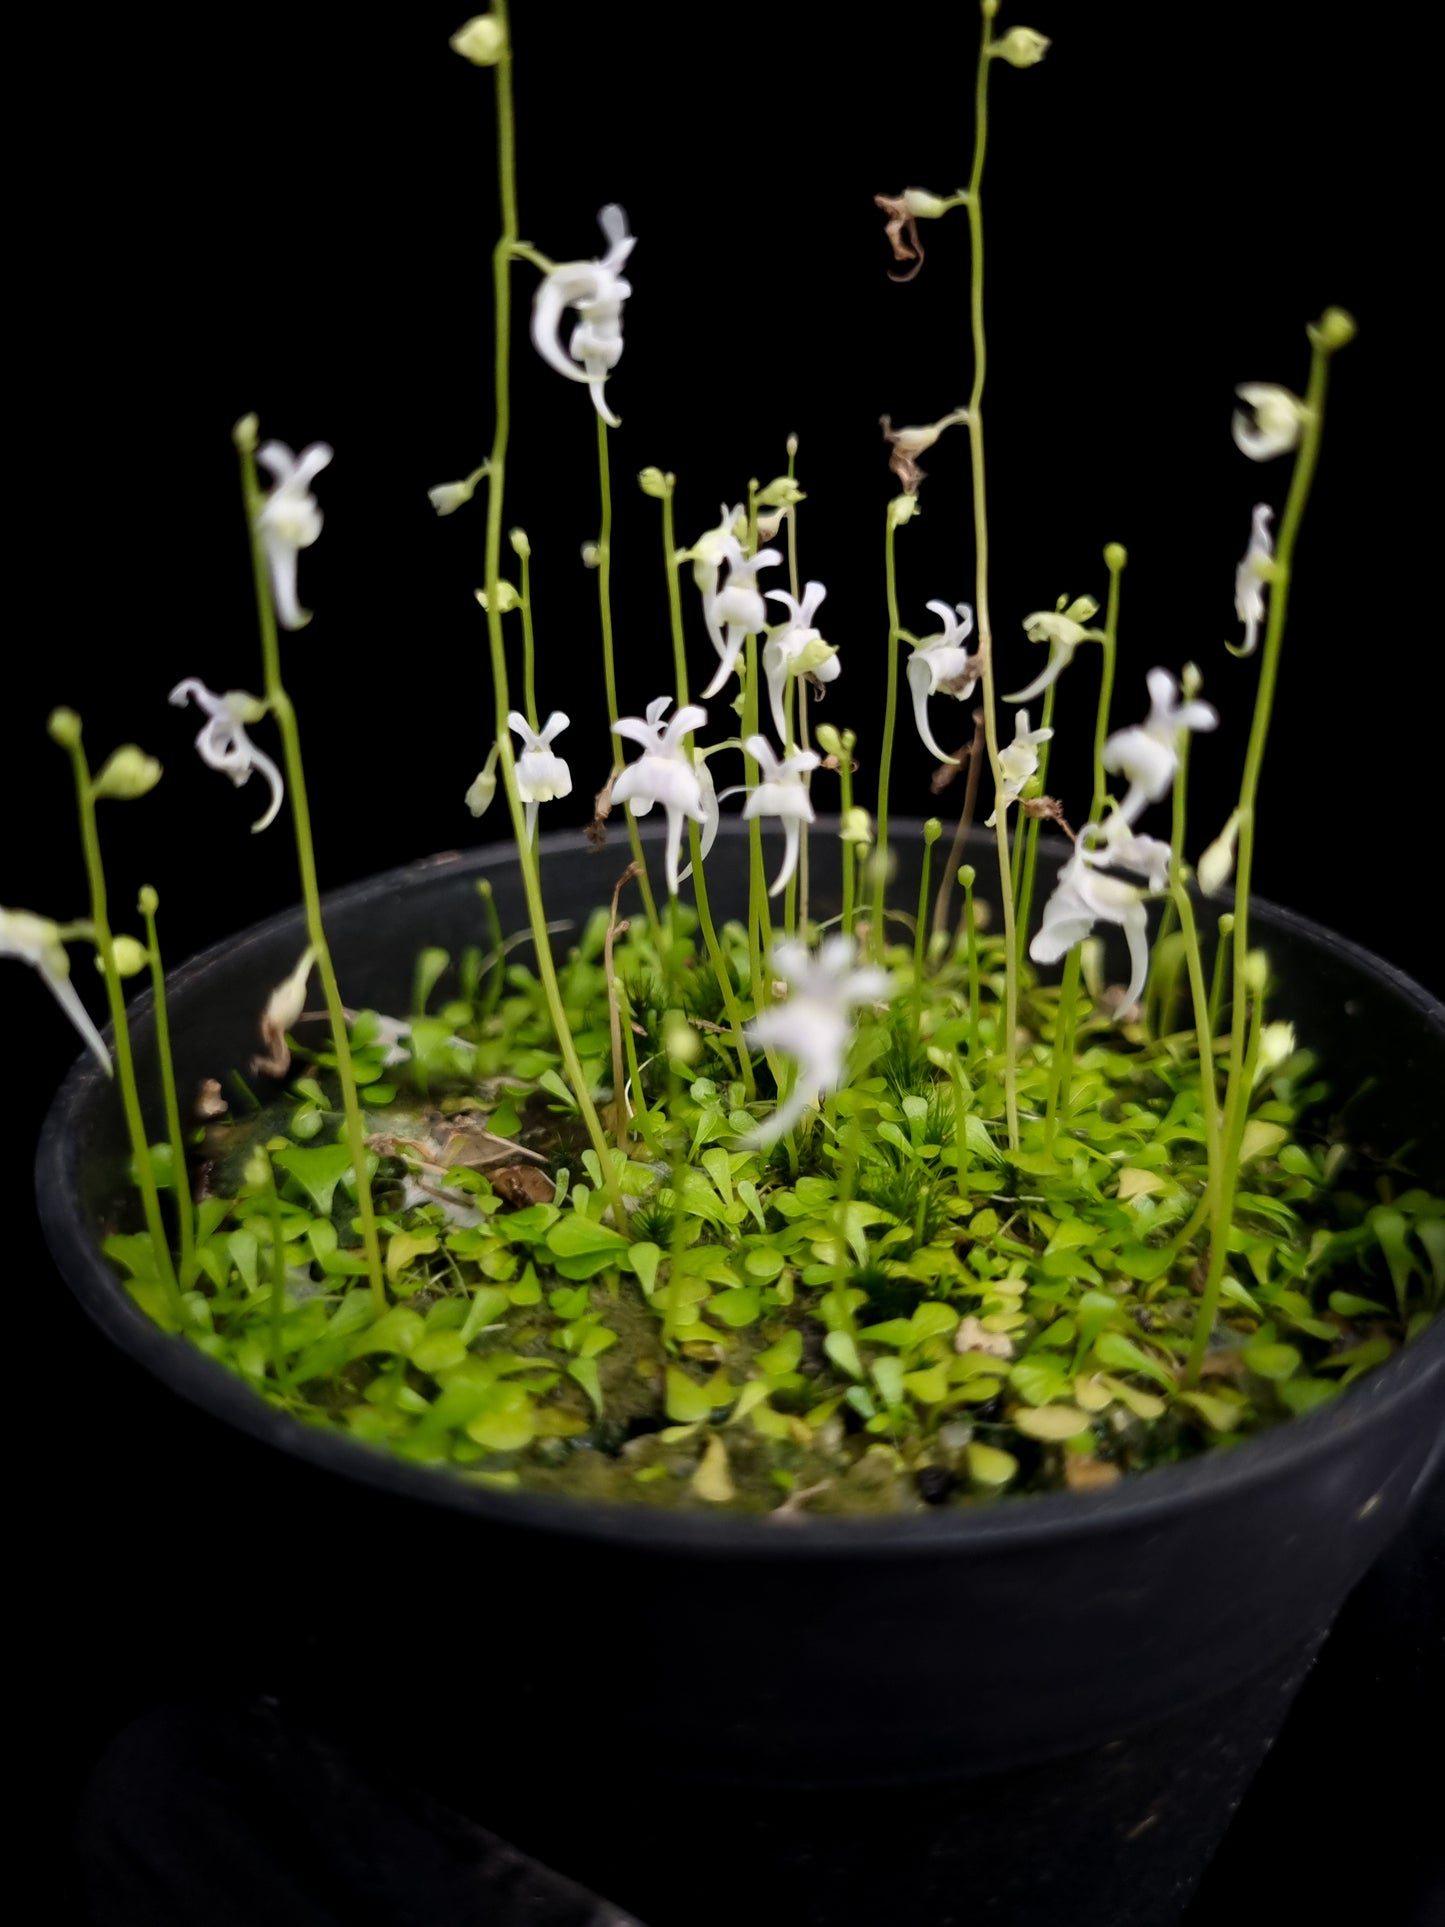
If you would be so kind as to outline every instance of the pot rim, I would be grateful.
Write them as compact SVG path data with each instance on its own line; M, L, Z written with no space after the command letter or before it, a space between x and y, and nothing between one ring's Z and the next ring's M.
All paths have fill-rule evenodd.
M486 1487L454 1472L417 1465L338 1431L308 1426L271 1406L245 1382L180 1336L166 1334L135 1304L91 1238L72 1185L72 1117L90 1104L102 1075L86 1052L78 1056L53 1098L40 1135L36 1164L37 1211L52 1259L89 1316L120 1349L185 1399L258 1441L354 1482L511 1528L701 1557L779 1560L932 1556L1136 1530L1187 1506L1223 1505L1322 1452L1343 1451L1377 1416L1439 1379L1439 1406L1445 1410L1445 1313L1436 1316L1420 1337L1323 1406L1231 1447L1129 1475L1102 1492L1019 1495L985 1508L941 1507L910 1515L838 1519L807 1515L780 1527L767 1516L637 1507ZM1445 1005L1394 966L1310 919L1255 898L1251 907L1261 923L1307 939L1378 980L1445 1040ZM503 869L516 861L509 843L425 857L325 893L323 912L383 897L394 907L398 893L424 884L444 865L462 875ZM296 905L204 950L167 975L167 996L179 995L216 960L268 940L302 920ZM540 855L576 853L577 832L563 830L539 838ZM639 825L645 844L661 843L662 825ZM748 826L727 818L719 836L742 837ZM138 1016L148 1013L152 994L145 990L129 1007ZM1064 845L1044 838L1043 854L1063 854ZM899 818L895 830L921 829L921 823Z

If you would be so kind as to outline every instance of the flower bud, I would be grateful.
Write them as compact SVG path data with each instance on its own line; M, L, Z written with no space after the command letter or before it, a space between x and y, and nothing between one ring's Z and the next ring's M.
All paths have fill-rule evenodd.
M590 570L600 567L601 553L600 545L595 541L587 541L581 545L581 559L584 567Z
M52 711L47 721L47 731L54 742L66 749L74 749L80 744L82 730L81 719L75 711L66 707L59 707Z
M1103 558L1107 567L1112 574L1123 570L1127 563L1127 552L1123 544L1111 542L1104 549Z
M896 528L910 521L919 511L919 501L915 494L902 494L892 499L889 504L888 515L890 525Z
M1042 61L1051 43L1047 37L1028 27L1019 26L1013 28L990 48L991 55L1001 58L1017 68L1029 67Z
M1333 352L1351 343L1357 332L1357 325L1353 317L1346 311L1337 307L1330 307L1309 330L1310 340L1328 352Z
M234 424L232 431L233 443L239 451L245 454L251 454L255 451L259 436L259 418L254 412L245 415Z
M480 818L491 804L495 795L497 784L495 770L499 752L498 745L494 743L484 766L466 793L464 800L473 817Z
M839 834L842 841L867 846L873 841L871 816L866 809L854 806L843 813Z
M806 499L805 494L792 478L784 476L775 479L757 494L756 503L759 508L774 508L791 506Z
M1249 951L1246 957L1243 972L1244 982L1250 993L1257 996L1263 992L1267 983L1268 967L1266 954L1261 950Z
M909 215L916 219L925 218L939 218L948 212L952 203L925 190L907 187L900 197Z
M786 511L781 508L760 512L757 517L757 529L760 542L770 543L778 534Z
M639 486L644 494L655 499L665 499L671 495L676 479L655 466L647 466L638 474Z
M796 433L791 433L787 438L785 445L785 451L790 459L796 458L799 446L799 439Z
M702 1041L696 1030L689 1024L681 1011L671 1010L665 1014L662 1030L664 1052L670 1060L689 1065L696 1063L702 1055Z
M976 868L970 864L963 864L959 869L957 875L959 885L967 891L972 889L976 881Z
M509 533L509 543L514 553L521 559L530 559L531 553L530 542L525 530L520 527L515 527Z
M1186 701L1192 701L1199 695L1203 682L1202 673L1196 663L1188 662L1182 668L1180 678L1181 693Z
M501 24L492 14L483 14L472 18L450 37L448 44L453 51L479 66L489 66L497 63L506 50L506 36Z
M147 793L160 780L162 769L160 763L133 744L118 747L92 782L92 796L96 799L133 800Z
M522 600L514 585L505 579L499 579L497 600L499 613L504 614L521 607ZM477 589L474 593L479 605L486 611L489 607L487 592L483 589Z
M923 826L923 834L925 846L930 847L938 840L942 833L942 823L940 819L934 817L926 820Z
M133 977L145 969L149 960L149 953L144 945L134 938L126 935L112 937L111 944L111 958L118 975L123 978ZM104 962L98 950L94 960L97 971L104 972Z
M1206 895L1214 895L1223 889L1232 874L1235 858L1235 847L1241 813L1237 808L1230 816L1221 832L1202 854L1197 867L1197 878L1201 891Z
M446 516L454 513L473 498L475 485L469 479L431 487L427 492L429 501L438 516Z
M157 913L159 901L158 894L152 885L144 885L140 890L138 895L137 910L143 916L152 917Z
M1296 1051L1296 1033L1293 1025L1285 1020L1265 1023L1261 1031L1256 1077L1257 1081L1280 1069Z
M818 725L814 733L816 742L826 755L841 758L844 752L838 730L832 724L823 723Z

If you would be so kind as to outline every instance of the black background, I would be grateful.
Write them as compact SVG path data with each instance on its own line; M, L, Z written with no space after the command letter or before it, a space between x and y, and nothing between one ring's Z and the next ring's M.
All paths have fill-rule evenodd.
M196 720L165 705L180 676L255 688L260 674L230 424L247 409L294 447L325 438L337 455L317 486L327 528L300 568L313 626L285 642L286 676L301 715L324 885L504 831L503 811L475 826L461 799L486 752L491 712L480 582L482 502L439 522L424 491L475 466L491 443L490 252L497 224L490 78L447 51L462 9L416 4L381 15L320 6L99 17L20 48L24 91L46 132L12 185L11 251L18 269L8 579L16 612L7 649L3 901L62 917L81 913L83 886L63 760L42 727L56 701L81 710L93 756L134 738L167 764L158 791L103 818L118 924L141 880L158 886L171 962L295 900L287 823L253 839L257 786L236 794L191 753ZM1360 339L1337 359L1325 450L1299 553L1280 699L1262 795L1258 887L1445 988L1431 902L1439 893L1433 810L1442 678L1425 489L1432 429L1416 100L1405 47L1299 0L1201 8L1045 0L1023 16L1055 42L1041 68L996 70L987 178L992 606L1003 688L1031 679L1041 660L1017 624L1063 591L1103 593L1103 543L1128 545L1117 722L1142 715L1145 669L1197 660L1224 725L1195 746L1194 852L1231 807L1258 665L1231 658L1233 575L1256 499L1282 503L1289 464L1251 465L1227 434L1236 381L1305 382L1304 323L1335 302L1358 316ZM645 463L675 469L680 540L782 467L785 435L800 434L802 572L828 583L821 624L844 664L823 711L876 755L886 629L880 549L889 477L876 420L929 421L968 398L966 216L926 225L923 274L894 286L874 192L961 186L970 166L975 12L926 0L906 8L565 6L532 3L515 20L522 234L559 261L597 253L596 208L621 200L638 237L614 399L615 603L623 712L667 687L668 641L657 510L631 479ZM199 1469L164 1464L164 1434L130 1436L108 1362L62 1309L73 1423L39 1425L37 1667L68 1708L50 1818L109 1722L148 1699L160 1581L95 1569L150 1513L195 1499ZM513 462L506 512L533 540L541 708L566 708L576 793L543 820L579 824L608 762L594 578L579 560L598 519L590 401L538 362L524 332L534 271L517 268ZM922 628L927 598L973 599L967 438L953 431L928 456L922 515L898 537L904 622ZM74 1044L41 988L7 970L7 1033L43 1102ZM1063 684L1052 789L1077 811L1085 781L1096 669L1086 654ZM904 706L893 811L933 807ZM695 683L710 657L689 584L685 596ZM933 706L939 736L966 734L965 714ZM10 1221L25 1213L25 1132Z

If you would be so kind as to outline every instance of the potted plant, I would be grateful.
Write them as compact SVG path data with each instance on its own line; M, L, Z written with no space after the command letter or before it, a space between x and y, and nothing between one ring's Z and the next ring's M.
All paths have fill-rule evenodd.
M453 48L495 81L504 231L496 252L495 437L485 462L431 494L438 516L486 513L483 605L497 721L468 804L510 810L513 853L430 865L321 899L283 636L306 625L297 565L322 531L314 485L331 458L236 430L263 648L259 696L178 682L209 766L266 792L262 833L290 800L303 908L166 977L150 888L135 937L113 929L98 807L147 795L161 770L133 745L93 767L74 712L50 720L73 771L91 900L75 924L7 912L5 939L74 1013L91 1052L64 1086L42 1146L41 1211L62 1270L108 1332L201 1405L315 1473L362 1533L521 1593L545 1651L563 1651L580 1591L596 1638L721 1627L723 1657L629 1686L607 1729L661 1814L674 1778L748 1836L709 1894L628 1860L607 1798L554 1836L657 1918L732 1918L749 1881L775 1881L778 1918L943 1918L962 1865L1010 1919L1043 1917L1062 1856L1075 1870L1071 1919L1164 1920L1178 1909L1337 1603L1400 1518L1430 1449L1441 1384L1445 1217L1428 1091L1445 1047L1438 1005L1351 946L1250 900L1258 789L1284 645L1290 570L1324 432L1327 375L1354 324L1333 308L1308 329L1308 379L1241 386L1235 443L1289 482L1254 509L1236 578L1239 644L1260 666L1237 809L1201 837L1186 819L1190 737L1218 725L1195 671L1128 662L1123 547L1107 545L1101 587L1025 616L1038 673L995 673L984 468L983 171L992 80L1042 61L1048 42L984 4L969 185L877 196L898 279L921 269L920 221L968 233L973 386L965 405L883 433L894 489L880 520L888 622L877 741L808 712L853 666L822 632L823 591L797 568L803 477L794 460L682 549L669 473L639 474L656 514L672 673L642 717L620 714L613 657L611 433L633 238L620 207L604 206L597 258L559 264L519 238L506 11L467 23ZM593 840L627 851L606 869L575 839L537 836L540 809L575 786L534 652L531 539L506 523L512 277L533 272L532 342L595 422L602 527L593 551L614 760L597 795ZM928 603L904 573L927 457L945 434L969 449L972 582ZM908 726L934 758L953 822L901 823L890 809L893 748ZM1046 793L1047 753L1091 658L1102 671L1072 724L1093 742L1091 791L1077 806ZM94 943L113 1020L108 1044L75 999L64 945ZM866 1809L884 1816L899 1858L865 1876L841 1849ZM724 824L712 755L742 775L743 820ZM685 598L696 599L710 648L704 682L685 647ZM523 1703L491 1674L468 1687L480 1712ZM796 1789L765 1809L720 1789L753 1780ZM989 1665L958 1664L964 1629L990 1627ZM939 739L949 700L977 706L961 744ZM1407 1068L1333 1117L1381 1059ZM852 792L865 753L878 783L871 816ZM527 1692L571 1703L572 1682L527 1679ZM151 1000L125 1005L125 974L147 974ZM1418 1137L1411 1171L1380 1155Z

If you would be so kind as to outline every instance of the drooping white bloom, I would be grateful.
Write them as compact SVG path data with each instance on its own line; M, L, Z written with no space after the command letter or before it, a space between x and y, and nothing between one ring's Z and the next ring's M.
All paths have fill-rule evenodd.
M1030 944L1030 956L1039 963L1053 963L1089 935L1096 921L1111 922L1123 928L1130 953L1131 978L1120 1007L1121 1012L1137 1004L1145 986L1149 955L1145 890L1158 892L1167 886L1171 851L1169 845L1154 838L1134 834L1122 812L1114 812L1104 825L1085 825L1044 909L1042 926ZM1146 877L1146 888L1110 873L1116 867L1131 870Z
M1298 443L1303 424L1309 412L1304 403L1289 390L1273 384L1247 383L1237 387L1235 393L1248 409L1234 411L1230 429L1235 443L1246 456L1255 461L1270 460L1294 448Z
M912 696L917 731L926 748L943 763L953 761L937 744L928 725L927 703L931 694L942 693L964 702L972 693L981 670L981 660L964 646L974 627L973 609L967 602L952 606L939 599L925 605L939 616L944 626L941 633L915 646L906 670Z
M1268 504L1260 503L1253 510L1249 545L1236 571L1235 594L1236 615L1245 628L1244 641L1237 653L1247 657L1255 653L1266 612L1264 588L1266 578L1261 565L1273 562L1274 550L1271 528L1274 512Z
M1029 780L1036 774L1039 763L1037 746L1053 737L1053 728L1030 729L1028 711L1020 710L1016 716L1014 740L999 752L999 767L1003 780L1000 798L996 801L994 813L987 820L989 827L995 823L1000 802L1005 810L1020 797Z
M1177 735L1182 730L1201 732L1213 730L1220 720L1214 706L1198 701L1178 702L1179 688L1173 676L1161 667L1148 672L1147 683L1152 706L1144 723L1113 733L1105 743L1102 760L1105 770L1128 777L1130 787L1120 811L1126 823L1134 824L1148 803L1158 802L1167 794L1178 766Z
M600 210L597 219L610 246L601 260L561 264L544 277L534 297L531 331L534 346L551 367L569 379L589 383L596 410L611 427L620 424L605 402L604 383L622 354L621 318L623 305L633 290L621 272L635 244L622 207L611 203ZM565 353L560 345L559 331L566 308L573 308L579 317Z
M1071 661L1078 646L1091 638L1091 633L1076 617L1076 612L1092 614L1098 609L1092 598L1080 598L1068 609L1034 612L1024 618L1023 627L1031 642L1047 641L1050 647L1050 655L1042 672L1024 688L1005 697L1006 702L1031 701L1054 683Z
M744 751L760 765L760 781L748 792L743 814L745 820L769 815L781 819L786 842L783 865L769 890L770 897L782 891L793 874L798 859L801 823L813 823L815 816L804 777L819 766L821 758L809 750L780 759L765 736L753 735L744 740Z
M762 666L767 679L773 721L779 740L785 743L789 740L784 695L789 676L809 675L824 683L835 680L840 673L836 649L826 643L813 622L827 592L822 582L809 581L800 602L786 591L768 592L766 599L781 604L787 611L787 622L770 636L762 651Z
M781 941L773 952L773 971L788 982L791 993L786 1001L760 1011L746 1028L750 1041L764 1047L775 1047L797 1064L797 1072L790 1095L750 1137L756 1147L769 1146L791 1130L808 1108L841 1083L852 1033L854 1008L883 999L888 987L888 973L877 967L856 968L856 945L849 935L829 937L814 956L800 940Z
M778 564L782 558L778 552L767 547L748 557L736 537L730 535L716 545L720 565L726 565L728 575L710 592L704 588L703 605L705 622L720 659L718 670L702 694L709 698L718 693L734 669L747 637L761 632L767 626L764 597L757 587L756 576L759 569Z
M534 832L540 802L562 799L572 792L572 780L567 762L551 750L550 743L569 726L569 718L563 712L551 712L540 731L534 731L521 712L513 711L508 714L508 728L522 740L523 748L515 763L518 795L526 805L526 833L529 840Z
M720 824L720 807L718 794L706 754L695 749L693 766L698 782L703 814L700 831L698 853L700 861L705 861L716 839ZM679 874L679 882L685 882L692 874L693 866L690 862Z
M706 711L698 705L685 705L664 725L662 719L673 698L665 695L648 704L645 719L623 717L614 727L615 733L642 744L644 753L620 773L612 785L613 801L630 803L635 815L646 815L655 803L661 803L667 813L666 870L670 893L676 895L679 885L678 863L684 819L705 823L700 777L683 748L682 738L706 723Z
M284 796L284 784L278 766L250 741L245 724L257 722L265 713L265 706L245 691L213 692L196 678L186 678L170 691L169 702L180 707L193 702L204 711L208 719L195 740L196 749L207 766L225 773L237 788L248 782L253 771L259 771L270 787L270 803L261 817L252 826L254 833L265 829L275 819Z
M286 1033L294 1028L304 1009L306 988L317 955L313 946L307 945L293 971L272 990L260 1020L260 1031L267 1049L250 1060L253 1072L279 1078L287 1075L291 1062L291 1052Z
M24 962L36 970L106 1074L112 1075L111 1056L71 981L69 959L62 940L60 926L53 921L22 910L0 909L0 958L9 957Z
M273 486L257 516L256 525L266 553L277 617L283 627L295 632L312 619L297 601L297 557L300 549L313 545L324 526L322 514L309 485L334 458L331 446L314 442L297 457L285 443L270 440L256 451L256 460L273 477Z

